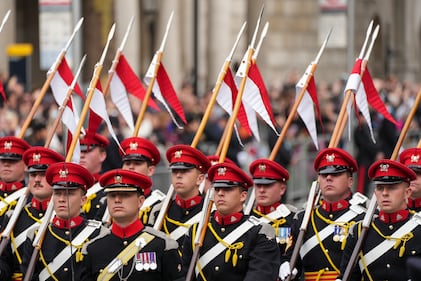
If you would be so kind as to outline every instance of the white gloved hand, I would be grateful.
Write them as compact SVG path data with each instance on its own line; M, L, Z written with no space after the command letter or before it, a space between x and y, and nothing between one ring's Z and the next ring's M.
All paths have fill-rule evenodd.
M282 263L279 269L279 277L281 280L285 280L290 274L292 279L297 275L298 271L295 267L292 271L292 273L291 275L290 264L289 262L286 262Z

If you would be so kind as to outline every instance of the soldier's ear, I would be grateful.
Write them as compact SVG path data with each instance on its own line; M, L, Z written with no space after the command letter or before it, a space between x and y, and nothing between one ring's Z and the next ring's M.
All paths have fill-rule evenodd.
M142 206L145 200L145 196L144 195L140 195L139 197L138 195L138 208L140 209Z

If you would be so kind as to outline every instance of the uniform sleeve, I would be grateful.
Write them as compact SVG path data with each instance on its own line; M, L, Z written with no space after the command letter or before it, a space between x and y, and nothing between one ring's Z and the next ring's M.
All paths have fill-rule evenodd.
M338 278L342 279L343 275L350 260L353 251L358 240L358 230L360 227L361 223L358 223L351 228L348 235L346 239L346 244L342 257L340 267L340 274ZM360 271L358 265L355 265L354 268L349 280L353 281L357 281L361 280L362 276ZM358 263L359 258L358 260L357 258L357 263Z
M163 275L163 280L168 281L179 281L184 280L184 273L182 265L182 261L180 255L178 251L178 244L175 240L167 238L166 243L166 247L164 251L163 258L163 264L165 267L163 271L164 277Z
M182 247L182 271L184 276L186 276L192 257L193 253L192 244L192 235L193 229L196 229L196 225L193 225L184 237L184 239ZM195 280L194 276L193 275L193 280Z
M262 223L261 229L258 233L254 246L251 250L250 253L247 272L244 281L266 280L270 281L271 280L275 281L278 279L278 275L280 263L280 252L275 238L275 234L274 230L270 225Z
M11 280L12 271L13 267L13 255L11 251L11 247L9 242L3 251L2 255L0 257L0 280L4 280L6 281Z

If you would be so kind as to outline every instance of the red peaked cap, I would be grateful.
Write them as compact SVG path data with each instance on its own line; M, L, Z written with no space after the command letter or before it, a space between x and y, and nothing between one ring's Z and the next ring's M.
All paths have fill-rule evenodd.
M215 165L215 164L219 163L219 156L215 155L208 155L207 158L211 163L211 165ZM235 162L228 158L225 158L224 162L227 163L235 164Z
M151 162L152 165L156 165L160 162L161 156L160 158L160 153L157 147L153 143L148 140L144 138L138 137L131 137L122 141L120 144L123 149L125 154L119 150L122 157L123 161L128 161L133 160L142 161L146 160Z
M409 182L416 179L416 175L415 172L400 162L387 159L382 159L377 161L371 165L368 171L368 175L370 179L373 179L374 184L393 184L403 182Z
M86 152L91 150L96 147L107 147L110 143L108 139L101 135L97 133L90 133L87 129L86 131L86 135L82 138L80 140L81 152L85 151Z
M210 161L207 158L202 152L197 149L187 145L174 145L168 149L166 153L166 157L170 164L170 169L187 169L196 168L203 173L207 173L211 165Z
M342 149L338 148L325 148L319 152L314 161L314 169L320 174L331 174L340 173L346 171L353 173L358 170L358 165L356 161L349 153Z
M0 159L9 160L21 160L23 155L25 151L31 147L25 140L12 136L8 136L0 138Z
M23 161L27 166L29 172L44 171L48 168L48 166L54 163L60 162L64 162L65 158L60 154L50 149L39 146L34 146L25 151L23 155Z
M209 179L212 183L214 187L218 188L238 186L242 187L247 189L253 186L253 182L251 178L240 168L237 165L229 163L219 163L210 167L208 174Z
M100 185L104 187L104 192L115 192L113 191L128 192L138 191L143 194L150 193L152 183L149 177L145 175L129 170L118 169L114 169L107 172L102 175L99 179Z
M250 164L249 170L253 178L255 184L269 185L277 181L284 182L288 181L289 177L289 173L286 169L276 162L271 160L265 159L257 159Z
M405 150L400 154L399 161L406 166L414 170L417 170L414 172L420 173L421 171L421 148L410 148Z
M80 165L75 163L67 162L59 162L50 165L46 171L46 179L49 184L55 189L72 189L81 188L85 191L93 185L95 181L92 175L87 169Z

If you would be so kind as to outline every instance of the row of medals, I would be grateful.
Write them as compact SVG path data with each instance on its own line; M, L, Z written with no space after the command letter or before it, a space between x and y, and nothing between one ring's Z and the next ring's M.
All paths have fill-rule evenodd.
M157 268L157 264L156 253L154 252L137 252L135 256L134 263L135 261L135 267L136 271L143 271L156 270Z

